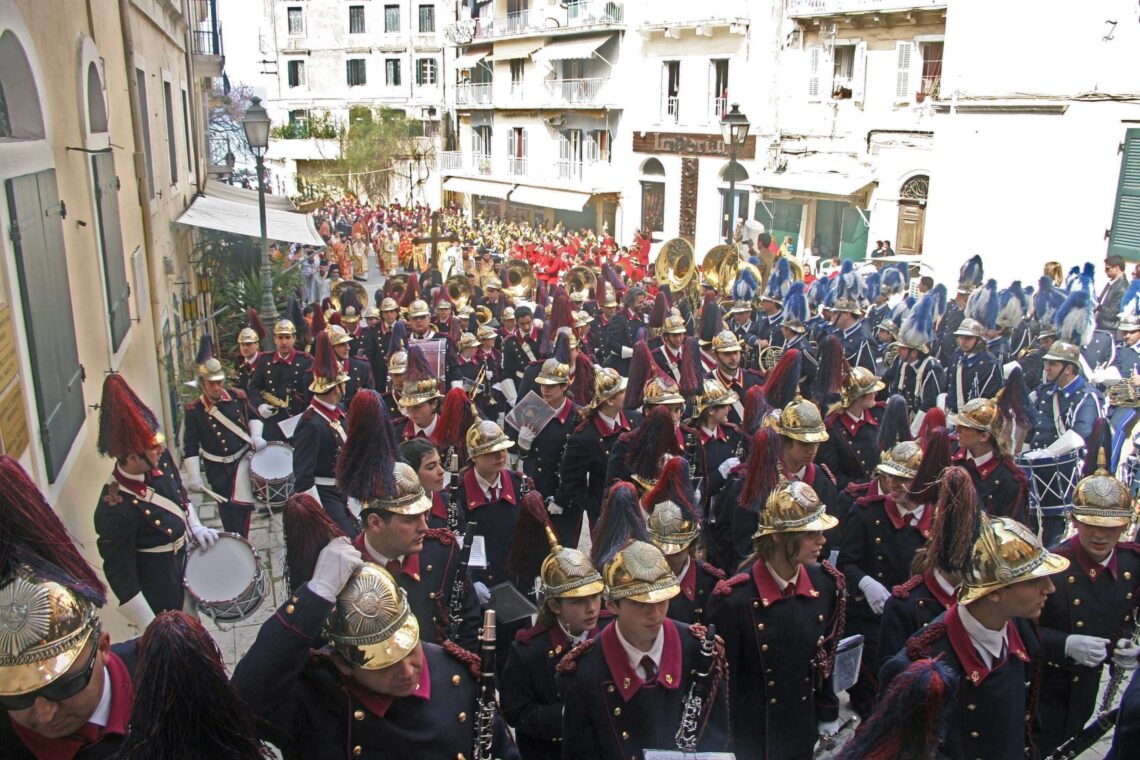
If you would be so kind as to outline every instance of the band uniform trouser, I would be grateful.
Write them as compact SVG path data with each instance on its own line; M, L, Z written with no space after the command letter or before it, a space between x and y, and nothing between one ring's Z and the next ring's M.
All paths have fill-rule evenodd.
M184 596L183 580L186 552L184 547L176 551L150 552L136 552L136 558L139 589L155 614L170 610L182 611Z
M233 500L236 484L236 479L241 459L228 463L213 462L205 456L201 456L203 473L212 490L220 496L229 497L225 501L218 503L219 516L225 532L238 534L244 538L248 538L251 517L254 504L237 502Z

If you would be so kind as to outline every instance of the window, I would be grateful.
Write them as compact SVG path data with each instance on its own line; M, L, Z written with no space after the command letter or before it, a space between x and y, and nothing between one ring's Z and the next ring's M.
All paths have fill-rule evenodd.
M422 58L417 60L416 81L416 85L436 85L436 60L433 58Z
M398 5L384 5L384 12L385 24L384 28L385 32L400 32L400 10Z
M3 82L0 80L0 138L13 137L11 122L8 110L7 100L4 93Z
M349 121L350 125L358 124L365 125L372 123L372 109L367 106L353 106L349 108Z
M664 61L662 72L662 104L661 113L662 121L677 123L679 116L680 61Z
M401 63L400 59L386 59L385 64L385 81L387 86L392 87L401 86Z
M856 48L854 44L835 44L833 53L831 96L835 99L850 99L852 95L852 83L854 74L855 58L855 52Z
M527 165L527 137L525 127L513 127L508 134L509 140L508 153L510 174L518 176L525 176Z
M190 129L190 112L187 91L183 88L181 92L182 99L184 123L185 141L187 157L188 174L195 175L195 166L192 157L192 145Z
M909 41L897 41L896 46L896 69L895 98L896 102L906 102L910 100L912 94L911 81L911 74L912 58L914 43Z
M592 130L588 135L588 139L586 149L586 158L587 162L596 163L610 163L610 141L611 135L609 131L605 130Z
M287 18L288 34L292 36L304 35L304 25L303 8L299 7L287 7Z
M435 33L435 10L433 5L419 5L419 33Z
M171 84L164 81L163 84L168 154L170 169L170 181L172 185L177 184L177 162L175 128L173 109L173 102Z
M361 34L365 33L365 15L364 6L360 5L349 6L349 33L354 34Z
M289 121L290 125L294 125L300 127L304 127L308 122L308 112L303 109L289 111Z
M522 89L525 69L525 63L523 59L512 59L509 61L511 82L511 91L512 95L520 93Z
M922 70L920 91L922 95L937 99L940 94L940 83L944 45L942 41L924 43L921 45L922 65Z
M88 105L88 128L90 133L108 132L108 123L106 107L103 92L103 86L96 63L92 62L88 66L87 74L86 93ZM0 117L0 122L6 121L6 117ZM2 110L7 111L1 104ZM0 94L0 101L2 101L2 94Z
M149 197L155 198L155 187L149 113L146 86L146 74L140 69L136 69L136 75L139 103L143 118L141 119L143 136L144 150L146 162Z
M1131 261L1140 258L1140 128L1126 130L1120 174L1112 223L1109 234L1107 255L1122 255Z
M130 327L129 298L130 292L127 280L117 196L119 185L112 154L94 154L91 158L95 190L97 230L103 261L112 353L118 350Z
M716 59L710 61L711 96L712 104L710 111L712 117L717 120L728 111L728 91L729 59Z
M481 174L490 174L492 170L491 160L492 144L492 128L488 124L472 128L472 152L476 170Z
M305 62L301 60L289 60L287 66L288 86L292 88L303 86L305 85Z
M361 86L366 84L366 63L365 59L350 59L346 61L347 69L347 82L348 86Z
M661 182L641 180L642 189L641 198L641 228L656 232L664 231L664 211L665 183Z

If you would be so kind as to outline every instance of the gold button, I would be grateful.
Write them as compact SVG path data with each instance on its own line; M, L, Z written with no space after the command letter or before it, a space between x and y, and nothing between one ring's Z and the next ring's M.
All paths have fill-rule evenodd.
M755 609L759 607L759 602L754 600L752 603L752 607Z
M358 709L354 711L353 716L355 720L360 721L364 720L365 714L363 710Z
M167 534L172 536L173 534L173 529L171 528L167 528L166 530Z
M286 606L286 613L289 614L293 614L295 610L295 609L294 605L290 604Z
M1082 628L1085 626L1084 625L1083 621L1077 621L1076 623L1076 627L1078 628Z
M1079 676L1075 676L1072 678L1072 682L1077 683L1075 682L1079 682Z
M361 756L363 751L361 746L357 745L352 750L352 754L355 756Z
M976 710L976 705L974 704L967 704L967 709L968 711L972 711Z
M1073 605L1076 606L1080 606L1082 601L1078 598L1073 600Z
M770 701L770 704L776 704L777 702L777 698L772 698L768 701Z
M156 519L154 522L155 526L160 526L161 524L161 520Z
M614 693L615 691L615 686L611 685L607 687L607 692L610 693Z
M430 572L433 570L433 566L430 564L429 563L426 567L426 571L424 572Z
M622 712L621 708L619 707L615 707L612 713L616 716L620 716Z
M466 760L465 755L462 753L458 753L456 757L456 760Z
M875 539L875 543L877 544L881 544L882 542L882 538L880 537L876 537Z
M1070 585L1071 584L1075 583L1075 577L1071 575L1069 575L1067 581Z
M150 516L151 512L151 510L150 509L146 509L145 508L144 513L146 516Z
M621 735L623 740L628 740L630 735L629 735L628 731L622 731Z
M1130 571L1126 571L1122 574L1125 580L1130 580L1132 576Z
M768 686L771 687L775 685L775 681L773 680L769 680L767 683Z
M971 738L975 739L979 737L979 735L977 731L972 731L970 734Z
M458 717L458 721L461 723L466 722L467 718L467 714L464 712L460 712L457 717Z
M768 644L762 644L761 647L761 651L768 651Z
M460 686L462 680L460 675L457 674L452 676L451 682L456 686Z
M760 623L759 625L758 623L758 630L763 630L765 629L765 625L764 623Z
M821 622L825 621L824 620L824 615L820 614L818 617L818 621Z

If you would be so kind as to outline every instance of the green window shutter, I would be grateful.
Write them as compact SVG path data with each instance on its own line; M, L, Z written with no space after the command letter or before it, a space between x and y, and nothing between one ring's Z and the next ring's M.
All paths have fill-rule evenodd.
M1129 260L1140 261L1140 129L1129 129L1126 133L1119 181L1116 198L1112 225L1109 235L1108 255L1119 255Z
M83 423L86 409L83 396L83 369L79 363L62 225L63 205L59 199L54 169L5 180L16 261L37 406L39 431L50 483L55 481Z
M864 220L864 216L853 205L848 205L843 208L842 229L840 248L840 258L861 261L867 257L868 232L869 234L868 222ZM869 221L870 210L864 212Z
M119 183L115 174L114 159L112 153L99 153L91 158L96 191L97 231L100 239L105 277L112 353L118 350L130 327L129 297L130 293L125 264L117 196Z

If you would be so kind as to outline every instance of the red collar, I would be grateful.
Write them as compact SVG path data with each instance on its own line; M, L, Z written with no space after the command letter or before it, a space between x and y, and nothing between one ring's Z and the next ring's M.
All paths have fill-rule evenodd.
M342 674L341 679L342 684L351 697L358 701L374 715L383 718L396 698L391 696L379 694L368 689L360 684L350 677ZM422 669L420 673L418 687L410 696L429 701L431 694L431 688L428 658L425 651L422 658Z
M713 440L722 441L727 440L727 435L722 427L718 425L714 434L710 435L706 432L704 428L699 425L697 427L697 434L699 442L704 445Z
M122 473L116 464L113 474L114 479L121 487L141 498L145 497L148 487L145 480L135 480Z
M624 412L620 412L615 426L611 428L608 423L604 421L599 413L593 417L595 426L603 438L611 436L621 431L627 431L631 428Z
M444 520L448 520L448 505L444 502L441 492L432 493L432 506L430 512L433 516Z
M891 496L887 494L884 504L885 512L895 530L901 530L905 527L908 527L899 508L894 502ZM921 533L924 538L928 538L933 517L934 508L933 505L927 505L921 517L918 522L914 527Z
M813 486L817 470L815 463L810 463L804 467L804 475L801 479L794 473L789 473L788 478L790 480L798 480L810 486Z
M273 357L273 363L281 363L289 365L292 365L297 355L297 349L292 349L287 357L282 358L278 352L274 352Z
M727 389L735 385L742 385L743 377L743 370L739 368L734 375L730 378L724 375L718 363L716 371L716 376Z
M82 750L101 741L108 736L125 736L133 705L133 686L127 667L113 652L109 652L106 663L111 686L111 707L107 725L103 727L88 723L81 727L77 734L56 739L47 738L12 721L12 726L24 745L40 760L71 760Z
M222 403L232 401L232 396L224 388L218 403ZM214 405L203 393L200 398L205 409L208 410Z
M851 416L844 411L837 412L838 420L847 432L853 437L857 434L859 430L865 423L877 427L878 423L867 409L865 410L861 419L856 420L852 420Z
M333 422L338 422L345 417L344 411L340 406L330 407L325 405L314 397L310 404L312 409L322 416Z
M696 590L697 562L695 558L690 557L684 577L680 581L681 591L688 600L691 601L695 600Z
M400 572L409 576L417 582L421 579L419 553L406 554L401 565ZM353 541L354 546L367 561L374 561L365 544L365 532L362 531Z
M251 368L257 367L256 366L257 361L261 358L262 354L260 352L254 356L252 360L245 359L245 357L242 357L242 365Z
M752 572L753 580L758 591L762 605L766 607L789 597L784 597L779 586L762 559L753 563ZM801 565L795 582L795 590L793 595L814 598L819 596L819 592L815 589L805 566Z
M565 424L566 421L573 409L573 403L570 398L566 398L563 405L555 416L560 424Z
M1114 548L1107 565L1102 565L1089 556L1080 543L1078 536L1073 536L1069 542L1070 546L1081 569L1091 582L1095 582L1098 576L1107 573L1110 578L1114 580L1118 577L1117 568L1117 553Z
M629 702L638 692L644 683L630 663L622 644L617 638L616 621L604 629L600 637L604 656L611 675L624 701ZM682 680L682 649L679 635L675 626L667 618L664 623L664 645L657 679L660 686L670 690L680 688Z
M489 503L483 490L478 483L475 477L475 470L471 466L464 475L464 485L467 498L467 510L473 510ZM501 490L498 501L504 501L512 505L517 504L512 480L504 469L501 475L500 481Z
M1001 459L996 452L991 457L988 461L979 466L974 461L968 454L968 450L963 448L958 450L952 457L952 461L971 468L978 473L982 480L987 480L1001 463Z
M988 675L1008 661L1008 656L997 662L993 669L987 668L979 656L959 617L959 607L955 605L947 610L945 617L947 635L954 652L962 663L967 680L976 687L981 685ZM1007 622L1006 627L1008 652L1026 662L1030 659L1015 626Z
M934 597L945 609L949 609L957 604L957 600L955 596L946 594L943 588L934 575L933 571L928 570L923 575L923 581Z
M521 341L537 341L539 338L537 328L532 327L531 331L525 335L522 333L521 328L516 328L515 336Z
M559 655L572 649L569 645L570 641L560 624L557 621L547 629L555 655ZM601 618L593 630L589 631L587 635L587 640L591 640L595 638L600 634L602 629Z

